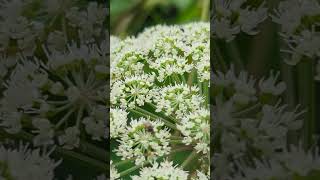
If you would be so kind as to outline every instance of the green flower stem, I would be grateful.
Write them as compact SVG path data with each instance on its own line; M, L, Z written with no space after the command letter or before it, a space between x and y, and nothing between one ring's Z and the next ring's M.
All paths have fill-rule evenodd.
M190 73L188 77L187 83L190 88L193 84L193 80L195 75L195 70L193 69Z
M68 37L66 23L66 18L64 17L62 17L62 21L61 24L62 22L62 27L64 35L65 44L68 44Z
M296 93L297 95L297 90L296 86L297 86L296 78L293 78L295 73L294 71L294 67L284 62L282 62L281 67L281 75L283 80L286 84L287 88L286 89L286 93L284 93L284 98L286 103L288 104L289 108L294 109L297 103L297 98ZM295 143L299 141L299 133L297 132L288 132L288 141L290 144Z
M208 21L209 17L210 2L209 0L202 0L202 9L201 20L204 21Z
M183 140L170 140L170 143L175 144L185 144L181 141Z
M147 162L141 165L137 165L130 168L126 170L121 172L120 174L119 172L120 176L121 177L126 176L127 175L138 169L140 169L140 168L149 164L149 162Z
M211 87L208 86L210 82L206 83L206 81L200 84L202 84L202 91L203 93L202 94L205 98L205 103L206 105L209 104L210 97L209 94L209 88Z
M172 135L171 138L174 139L182 139L182 137L180 136Z
M229 43L226 43L226 48L227 46L228 53L232 58L235 64L238 69L244 69L244 66L243 61L242 61L240 52L236 43L235 40Z
M198 155L199 154L195 151L197 150L193 150L192 152L182 164L182 166L181 164L182 168L186 168Z
M59 148L56 148L56 152L64 156L71 157L79 160L95 167L105 172L106 171L108 170L107 163L104 163L100 161L94 159L87 156L85 156L75 152L61 148L57 147Z
M89 154L87 155L92 155L96 158L104 162L108 162L108 152L104 149L100 148L93 144L86 142L88 141L80 140L80 148L79 146L80 151Z
M215 41L217 40L211 39L210 43L212 44L210 48L212 48L212 50L210 56L213 57L214 57L213 60L210 61L214 63L214 65L212 65L216 68L214 69L220 69L224 72L226 72L228 68L227 69L227 65L223 57L220 49L217 42Z
M188 83L187 82L185 75L181 75L181 78L184 84Z
M134 158L132 159L123 160L113 164L113 165L117 167L117 166L121 166L129 163L134 162L135 159Z
M205 96L204 93L202 84L204 84L198 80L197 83L198 89L199 87L200 94Z
M193 149L193 147L189 145L190 146L184 146L182 147L180 146L176 148L173 148L171 152L171 155L175 155L173 154L178 152L185 151L189 151Z
M312 61L309 59L303 59L298 65L298 96L299 104L301 104L303 108L306 108L307 112L304 117L304 142L305 148L309 148L311 146L312 142L313 135L315 132L315 87L314 80L315 68Z
M161 117L156 115L157 114L153 114L139 107L136 107L136 109L131 109L129 110L135 113L143 116L153 118L151 119L156 120L158 119L162 121L163 123L164 121L164 124L172 129L177 130L176 125L165 119Z
M54 128L57 129L67 120L68 120L68 118L75 110L75 108L74 108L68 112L56 125Z
M161 114L165 117L166 117L170 120L174 122L177 122L177 120L173 117L170 115L165 115L162 111ZM157 109L156 105L155 105L152 103L146 103L149 105L155 110Z
M260 102L259 102L255 104L250 106L249 107L244 109L240 111L235 113L234 116L238 117L246 115L251 112L257 109L262 106Z

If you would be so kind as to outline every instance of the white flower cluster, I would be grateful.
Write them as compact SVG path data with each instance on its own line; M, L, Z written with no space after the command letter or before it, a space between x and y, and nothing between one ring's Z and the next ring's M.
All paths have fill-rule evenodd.
M213 75L211 81L215 86L213 89L213 94L215 97L221 94L226 94L229 98L233 100L233 102L241 106L245 106L250 104L255 103L259 100L268 100L267 97L274 96L278 96L283 93L286 88L286 86L284 82L277 83L279 75L279 73L273 74L275 73L270 73L270 76L267 78L262 78L258 83L259 90L256 89L257 81L245 71L241 71L238 75L236 74L233 66L225 73L218 71Z
M236 35L240 33L241 31L250 35L254 35L258 33L257 26L267 18L267 10L264 1L235 0L234 0L213 0L214 11L214 15L211 26L212 26L212 33L220 39L223 39L227 41L232 41Z
M127 126L125 131L123 135L121 136L119 148L115 152L124 159L136 158L135 162L139 165L143 163L147 160L150 161L167 154L170 152L169 141L170 135L171 135L168 129L164 127L164 123L160 121L151 121L142 117L139 119L130 121L130 125Z
M46 35L42 36L17 23L22 23L29 18L24 12L27 7L33 5L34 1L16 1L5 1L4 5L0 7L3 14L0 23L7 23L0 28L10 28L6 38L11 41L21 42L25 38L41 43L32 42L27 43L32 46L33 51L26 53L18 42L18 47L11 47L9 41L0 52L3 58L0 62L1 66L7 68L7 72L0 103L0 124L8 133L16 133L25 128L32 129L34 146L47 145L57 143L66 148L71 149L79 146L79 137L81 133L86 133L94 140L101 141L105 133L105 124L107 113L105 102L104 88L107 83L107 48L104 41L98 42L93 42L94 39L85 39L96 37L98 32L102 34L103 19L107 13L106 9L96 3L90 3L85 10L73 6L61 7L53 2L45 1L39 6L45 8L32 12L31 16L44 16L48 21L41 21L41 26L49 30ZM75 28L80 32L78 37L69 33ZM68 12L66 16L56 18L63 12ZM54 137L58 137L58 142L54 142ZM31 25L35 22L24 22ZM89 21L95 23L90 26ZM64 30L59 30L61 25ZM16 36L14 32L21 34ZM83 127L85 131L79 131ZM56 28L57 23L61 24ZM0 34L4 36L5 32Z
M115 180L120 178L120 175L116 169L113 164L113 162L111 159L110 164L110 180Z
M146 167L141 170L139 176L133 176L132 179L135 180L140 180L159 179L180 180L187 180L188 178L188 173L184 171L178 167L175 166L174 167L172 162L164 161L160 163L161 164L156 163L151 167Z
M211 20L212 32L213 36L226 41L227 42L232 41L241 31L253 36L259 32L257 26L270 16L273 22L279 24L281 30L280 35L282 37L284 44L283 50L285 62L291 65L297 65L301 60L306 61L312 61L313 64L317 64L317 68L315 68L315 80L320 80L320 71L318 67L320 66L320 35L319 31L320 21L320 3L316 0L284 0L279 2L278 7L274 9L270 14L267 9L266 4L263 0L259 1L239 0L214 0L213 5L214 15Z
M34 180L51 180L55 179L54 172L55 168L59 165L61 161L56 161L50 158L52 151L47 152L40 149L32 149L27 145L23 145L21 142L17 149L6 147L11 145L3 144L0 145L0 179L8 179L23 180L27 179Z
M128 112L125 111L125 110L117 108L111 108L110 111L110 126L112 130L111 132L110 130L110 137L112 138L116 138L120 136L125 133L125 129L127 125L128 120L127 115L128 117Z
M295 65L299 63L302 59L307 60L317 61L318 65L320 62L320 46L319 48L320 40L320 34L319 30L320 20L320 5L319 1L315 0L310 0L306 1L302 0L286 0L280 2L278 7L271 16L274 22L280 25L281 29L281 34L287 47L287 48L282 51L290 56L285 59L287 63L291 65ZM317 70L317 75L315 79L319 81L319 70Z
M199 109L204 102L204 97L200 94L200 90L198 86L191 86L191 87L186 84L177 84L172 86L170 85L156 90L154 97L154 101L157 108L156 112L164 111L166 115L175 117L180 121L186 114L186 113Z
M204 169L209 169L209 152L210 134L208 101L209 96L210 64L209 58L210 54L209 23L198 23L171 26L161 25L148 28L136 37L129 37L122 40L116 37L111 37L110 55L111 59L111 93L110 97L111 107L110 129L111 135L111 141L115 144L111 150L122 159L119 163L112 159L115 164L121 164L127 161L134 161L136 165L141 166L152 162L152 167L141 168L139 176L131 176L132 179L205 179L207 171L203 174L197 173L200 169L191 168L192 170L188 173L174 161L165 161L157 162L160 158L170 156L174 151L185 148L190 151L190 156L196 154L198 163L202 163ZM173 166L174 162L178 166Z
M181 132L184 136L183 142L187 144L191 144L195 142L196 144L195 149L199 152L207 153L210 152L210 124L209 120L210 118L210 114L209 110L205 109L200 109L185 116L177 126L178 130L182 131Z
M56 145L69 150L79 148L83 140L89 143L106 141L105 133L107 116L105 87L108 83L107 77L109 72L107 67L109 48L106 41L107 34L105 26L108 11L105 5L94 2L88 2L80 3L74 0L0 0L0 7L0 129L15 137L22 133L28 134L28 139L34 147L51 146ZM30 156L25 159L35 164L29 165L23 162L16 164L10 164L12 170L19 174L25 171L35 175L34 171L39 171L44 168L54 166L45 164ZM17 179L52 179L41 176L36 177L27 177ZM52 173L50 169L44 170L48 173ZM23 156L17 153L17 159ZM27 157L32 152L26 151Z
M314 172L319 171L320 167L320 160L319 153L318 149L310 151L304 151L304 147L300 146L296 147L297 146L291 146L290 151L286 151L280 154L277 159L273 159L268 161L264 159L263 161L255 160L254 162L255 168L245 167L241 167L241 169L243 176L238 175L240 180L251 179L288 179L303 178L307 177Z
M299 106L292 111L285 105L281 105L281 95L285 90L285 84L278 81L278 74L271 73L270 78L262 78L258 81L246 72L235 73L232 67L228 72L224 73L220 72L216 72L213 77L213 94L215 99L213 107L212 119L211 136L215 152L213 158L213 177L216 179L224 178L222 179L289 179L300 176L306 176L314 170L320 170L318 150L312 150L305 151L304 147L291 144L288 145L288 134L301 129L303 124L301 117L305 111L300 110ZM242 83L237 84L238 81Z

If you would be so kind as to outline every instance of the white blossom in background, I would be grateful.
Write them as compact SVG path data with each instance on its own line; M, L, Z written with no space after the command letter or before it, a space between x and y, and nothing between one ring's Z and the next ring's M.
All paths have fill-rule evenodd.
M118 164L129 162L133 163L140 168L140 175L134 175L131 179L189 179L196 178L196 174L200 169L192 166L192 173L188 173L180 166L182 162L177 163L174 161L170 163L159 158L174 156L176 152L185 149L191 157L196 158L197 163L202 164L201 168L207 169L209 165L209 154L210 132L208 103L209 99L210 61L209 23L198 22L184 25L158 25L147 28L135 37L129 37L122 39L111 36L110 56L111 60L111 91L110 95L111 109L111 149L121 160L111 159ZM124 177L132 176L129 174L122 175ZM203 175L198 176L203 180ZM202 173L207 174L206 170Z
M318 154L319 152L317 148L314 149L312 148L306 151L301 145L295 146L297 145L291 145L289 148L282 152L279 152L276 157L271 159L257 160L259 159L254 160L255 168L251 167L243 166L241 167L242 175L238 175L240 179L255 179L259 180L270 179L291 179L303 177L307 177L314 172L319 171L320 167L320 158Z
M282 94L285 90L286 88L286 84L283 82L277 83L277 82L279 78L280 73L278 72L276 73L270 73L270 76L268 78L264 78L260 79L259 84L259 88L261 93L264 94L270 94L274 96L278 96Z
M287 144L288 133L291 131L301 130L303 123L302 116L305 111L298 106L294 109L291 109L287 106L281 104L281 96L287 86L279 80L279 74L271 72L267 78L263 77L259 80L252 77L248 79L249 75L245 71L237 73L231 68L228 72L224 73L220 72L215 72L213 80L213 94L215 98L213 109L211 116L213 123L211 127L212 134L211 134L216 152L213 157L214 166L213 177L218 178L232 179L236 178L243 179L268 179L275 175L279 178L288 176L292 170L288 171L289 166L283 166L286 160L288 165L294 166L299 164L295 171L304 169L309 173L313 168L306 164L317 164L319 158L316 156L308 155L301 151L296 151L294 147L288 149ZM250 96L255 101L247 101L247 103L238 103L238 99L234 96L240 92L251 92ZM305 159L296 160L302 163L288 162L299 156ZM244 159L249 159L257 164L250 164ZM257 154L252 154L252 152L260 152ZM266 175L271 172L272 176Z
M73 40L69 43L64 42L69 37L64 33L53 30L52 33L62 37L64 47L58 42L44 42L41 46L41 50L45 56L37 58L36 56L29 57L21 56L17 57L17 63L6 80L2 98L0 104L1 113L0 117L2 126L7 132L16 133L25 128L26 123L21 121L31 121L34 136L34 144L39 146L57 143L69 149L78 147L80 133L85 133L91 136L94 141L101 141L105 134L105 123L107 114L105 106L105 95L104 95L107 73L106 68L107 60L106 56L107 52L103 43L87 43L88 41L82 37L79 37L80 46ZM72 12L85 15L86 18L99 19L93 27L96 27L95 31L103 33L101 29L103 23L101 19L104 17L105 9L95 3L90 3L86 12L74 7ZM84 27L89 28L84 22L74 21L66 21L60 20L66 28L74 28L75 26L81 30ZM57 9L46 15L53 21L59 21L50 16L52 12L59 13ZM52 140L58 136L59 142ZM80 127L84 127L85 131L80 131ZM21 97L15 95L20 93ZM75 120L70 118L75 116ZM58 45L58 48L52 44ZM89 32L85 33L90 36ZM38 119L42 119L41 123Z
M151 166L153 167L146 167L141 169L139 175L137 176L131 176L132 180L143 180L156 179L183 180L187 180L188 178L188 172L185 171L176 166L173 165L173 162L165 161L164 161L160 163L155 163Z
M194 180L210 180L210 171L209 173L210 169L209 169L208 173L206 174L200 171L197 171L197 177L195 178L192 179Z
M106 121L108 115L106 105L106 86L109 73L107 65L109 49L106 42L107 33L104 29L108 11L104 4L100 4L96 2L86 2L82 3L72 0L46 0L42 1L32 0L0 0L0 7L0 121L0 129L13 137L18 138L23 133L34 147L38 148L56 146L62 152L76 149L79 150L81 142L86 141L89 145L106 142ZM28 171L35 176L38 170L50 166L39 162L39 167L20 163ZM53 179L53 175L47 178L40 175L36 177L25 177L16 179ZM53 174L50 170L43 170ZM82 152L78 151L80 156ZM32 170L28 167L36 169Z
M41 180L45 179L47 180L51 180L55 179L54 171L57 166L62 162L60 161L56 161L50 158L52 151L45 151L41 149L32 149L27 145L23 145L21 142L17 149L14 148L6 147L6 145L0 144L0 165L1 163L0 171L1 169L0 179L7 179L26 180L24 179Z
M246 72L242 71L237 75L233 67L231 67L228 71L228 72L224 74L224 73L218 71L212 78L211 80L214 85L215 85L214 89L215 89L220 93L226 88L228 88L228 91L232 91L232 99L233 99L235 103L246 105L257 100L256 94L256 90L254 86L255 84L255 79Z
M312 61L312 63L316 63L320 56L320 49L319 45L320 41L320 35L319 28L320 22L319 18L320 14L320 5L319 1L315 0L304 1L302 0L286 0L280 2L278 6L270 16L274 22L278 24L281 28L281 36L285 45L282 50L284 54L285 62L291 65L296 65L302 60ZM317 81L317 74L315 78Z
M249 35L254 35L259 32L258 25L264 21L267 17L267 9L265 5L264 1L254 1L252 2L248 0L214 0L213 3L214 10L214 14L213 18L211 22L212 30L213 35L228 42L233 40L239 32L243 32Z
M32 55L35 49L35 41L40 37L43 32L44 28L44 24L38 20L34 19L35 15L25 13L25 11L30 4L35 1L29 0L24 1L22 0L14 0L12 1L1 1L0 12L0 44L0 53L9 52L17 52L19 51L26 55ZM18 44L14 47L11 46L12 42ZM12 56L16 56L15 54L11 54Z
M120 179L120 175L116 169L113 164L113 162L111 159L110 164L110 180L113 180Z

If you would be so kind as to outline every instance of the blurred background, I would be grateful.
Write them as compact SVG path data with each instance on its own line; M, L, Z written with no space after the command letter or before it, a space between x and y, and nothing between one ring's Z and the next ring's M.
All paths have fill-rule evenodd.
M156 24L183 24L188 22L199 21L209 21L210 0L111 0L110 5L110 30L112 35L123 37L130 35L134 35L142 31L146 27L152 26Z

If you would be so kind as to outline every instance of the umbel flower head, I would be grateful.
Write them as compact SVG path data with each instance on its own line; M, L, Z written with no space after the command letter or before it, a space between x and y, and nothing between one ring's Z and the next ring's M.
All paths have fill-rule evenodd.
M188 178L188 173L185 171L176 166L175 165L174 167L172 162L164 161L159 164L160 163L154 163L152 167L146 167L141 170L139 176L134 176L133 175L132 180L140 180L159 179L164 179L175 180L173 179L182 180L187 180Z
M319 26L320 20L320 2L316 0L310 0L306 1L300 0L286 0L280 2L278 6L271 15L273 21L278 24L281 28L281 32L280 34L283 39L285 46L282 50L284 54L286 63L292 65L296 65L302 61L312 61L313 64L319 64L320 54L320 46L319 48L320 38ZM315 77L316 80L319 80L319 71L317 70Z
M249 35L254 35L258 33L258 25L264 21L267 17L267 10L265 1L259 1L239 0L233 1L235 0L213 0L215 14L213 17L211 27L212 25L212 32L217 38L226 40L228 42L233 40L237 34L239 34L241 31Z
M17 148L6 147L10 145L1 144L0 147L0 179L9 179L22 180L29 179L40 180L42 179L51 180L55 179L54 172L55 168L59 165L61 161L56 161L50 158L51 151L46 152L40 149L33 149L29 148L29 145L24 145L21 142Z
M132 161L137 166L142 167L139 175L131 177L135 179L161 178L166 179L197 179L197 171L204 169L209 169L209 152L210 134L208 101L209 102L210 54L209 23L200 22L183 25L174 25L170 26L160 25L148 28L135 37L120 39L116 37L111 37L110 55L111 59L111 93L110 97L111 107L111 121L110 125L111 131L111 147L116 156L120 157L122 161L112 160L116 164L121 164ZM190 157L179 161L173 158L171 163L162 160L166 157L173 156L183 150ZM190 162L196 162L202 168L191 167ZM198 173L198 177L206 177L207 171L205 170L202 175ZM150 162L153 166L149 167Z
M91 153L95 150L100 150L100 155L106 153L107 149L99 149L101 145L105 143L107 113L106 104L106 86L108 82L107 77L109 73L107 66L109 50L106 40L107 35L106 28L107 12L106 3L71 0L0 0L0 7L0 124L1 132L14 139L21 138L22 133L25 140L32 143L32 147L39 148L57 146L55 154L60 155L67 152L78 154L71 159L88 161L81 157L89 155L96 159L99 153ZM10 164L9 170L14 169L10 166L18 166L16 172L25 171L25 177L5 177L0 179L53 179L52 170L45 167L54 168L51 164L36 156L37 150L30 152L21 148L14 158L24 158L21 154L25 153L30 164L23 162L14 162ZM6 173L6 168L0 162L1 172ZM49 174L46 178L43 173L38 175L36 171ZM105 168L101 162L100 169ZM77 152L70 150L77 149Z
M88 135L92 141L101 141L105 135L105 124L107 113L105 106L106 98L104 93L107 82L107 47L105 41L93 41L94 36L101 40L106 33L102 31L103 20L106 14L106 9L96 3L89 3L84 8L80 8L70 1L66 2L64 7L60 6L58 1L41 1L36 7L33 0L16 0L12 1L3 1L4 5L0 7L1 11L0 23L8 22L9 26L1 26L0 31L9 28L2 36L8 35L7 40L21 42L28 38L28 49L21 49L20 44L16 47L7 46L13 43L4 44L0 51L0 56L4 58L0 59L0 66L7 70L1 86L0 115L0 126L9 133L14 134L26 130L33 135L33 144L37 146L58 144L68 149L79 148L80 138ZM48 32L42 34L29 29L34 25L38 25L31 19L46 19L39 22ZM31 26L29 28L19 25L21 19ZM27 13L27 7L34 7L34 12ZM12 27L19 27L23 29L17 31ZM20 35L13 34L20 31ZM77 31L76 35L70 32ZM94 20L94 24L89 23Z
M163 122L159 121L151 121L142 117L140 119L131 121L124 133L121 137L120 142L119 149L116 149L117 155L121 156L125 159L136 158L136 164L140 164L145 162L147 160L151 160L169 153L170 152L169 141L170 135L169 130L165 127Z
M301 145L298 146L290 143L288 134L301 129L303 125L302 115L306 112L298 106L292 110L286 105L281 103L281 95L286 89L285 83L278 80L278 73L270 73L269 78L264 77L258 80L244 71L236 73L232 67L227 73L218 72L214 73L213 82L213 94L215 99L211 116L213 121L211 129L211 137L215 151L213 158L213 177L217 179L293 179L299 177L311 175L313 171L319 171L319 157L317 148L306 149ZM242 96L242 100L238 99Z

